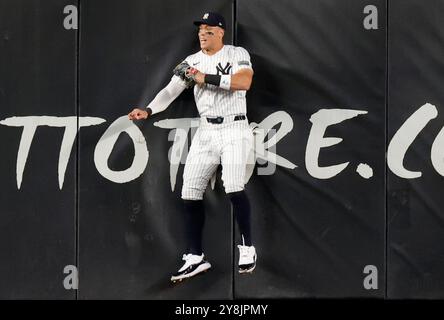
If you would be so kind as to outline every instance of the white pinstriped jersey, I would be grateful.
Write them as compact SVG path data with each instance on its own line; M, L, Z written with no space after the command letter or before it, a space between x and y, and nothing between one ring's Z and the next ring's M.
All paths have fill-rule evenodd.
M246 114L246 91L242 90L226 90L210 84L203 84L202 86L194 85L194 96L198 111L201 117L209 117L226 116L242 114ZM231 75L243 68L247 68L252 69L252 65L250 60L250 56L247 50L241 47L230 45L224 45L219 51L212 55L207 55L201 50L189 56L184 60L191 66L206 74ZM186 85L179 77L174 75L172 79Z

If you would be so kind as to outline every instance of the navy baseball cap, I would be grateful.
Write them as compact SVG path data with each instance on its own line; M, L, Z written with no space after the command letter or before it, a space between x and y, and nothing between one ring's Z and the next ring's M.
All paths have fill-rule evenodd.
M206 24L210 26L217 26L226 29L226 25L225 20L223 16L217 13L212 12L208 12L203 15L201 19L193 22L194 25L199 26L202 24Z

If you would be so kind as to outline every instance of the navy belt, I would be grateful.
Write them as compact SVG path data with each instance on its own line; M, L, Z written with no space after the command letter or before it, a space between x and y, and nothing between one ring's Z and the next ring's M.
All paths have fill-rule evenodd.
M224 119L224 117L220 117L212 118L207 117L207 122L215 124L219 124L223 123ZM244 120L246 119L246 116L244 115L238 115L234 117L233 121Z

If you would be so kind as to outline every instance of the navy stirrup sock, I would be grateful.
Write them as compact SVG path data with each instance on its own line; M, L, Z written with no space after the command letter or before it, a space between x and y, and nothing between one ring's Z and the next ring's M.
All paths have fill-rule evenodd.
M203 200L184 200L185 216L186 240L188 248L188 252L197 255L201 255L203 251L202 250L202 238L203 228L205 220L205 216Z
M243 244L247 246L251 246L252 245L250 220L251 212L249 200L245 192L246 191L238 191L240 192L228 193L228 195L233 206L234 215L237 221L239 228L240 232L244 242Z

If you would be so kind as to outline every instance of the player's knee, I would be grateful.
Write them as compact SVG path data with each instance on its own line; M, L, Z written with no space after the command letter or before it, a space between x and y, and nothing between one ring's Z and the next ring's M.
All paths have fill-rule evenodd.
M236 184L231 184L229 185L225 185L225 191L229 196L229 194L239 192L244 190L244 185Z
M204 191L192 188L189 188L184 186L182 189L181 198L184 200L202 200L203 198Z
M202 200L203 198L203 193L189 192L183 192L181 196L182 199L186 201L191 201Z

